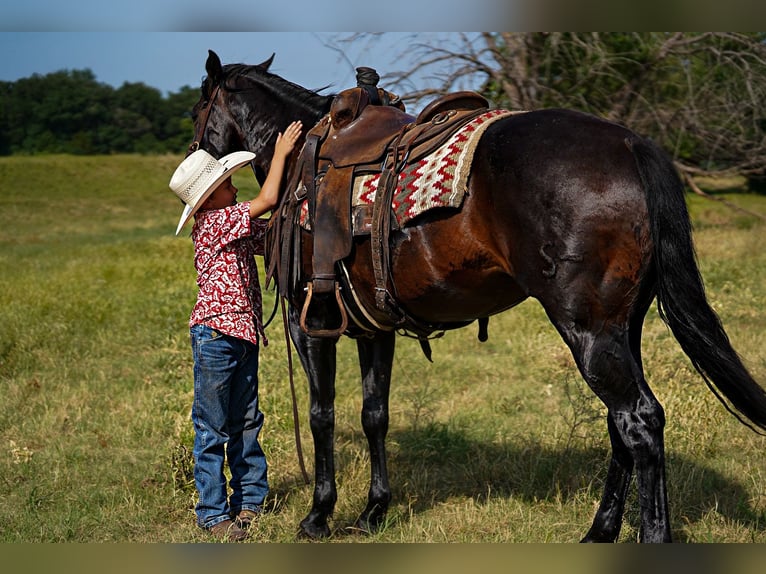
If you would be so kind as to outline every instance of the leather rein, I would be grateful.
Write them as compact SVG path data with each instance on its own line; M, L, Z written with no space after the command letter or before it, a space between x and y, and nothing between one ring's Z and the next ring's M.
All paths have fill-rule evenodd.
M220 85L216 85L206 105L200 114L201 118L198 129L195 132L192 143L188 146L186 157L200 148L200 141L206 130L211 110L220 90Z

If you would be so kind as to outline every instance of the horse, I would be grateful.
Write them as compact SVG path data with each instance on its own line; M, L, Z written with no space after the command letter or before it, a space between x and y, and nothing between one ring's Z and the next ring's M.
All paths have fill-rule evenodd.
M709 389L738 420L760 434L766 427L766 393L746 369L707 298L697 263L683 184L671 159L655 143L618 124L574 110L542 109L510 115L489 125L479 140L471 166L467 193L459 209L428 211L390 234L388 289L406 314L435 330L461 327L505 311L530 298L537 300L570 350L580 374L605 406L611 454L600 504L582 542L615 542L621 529L627 494L635 472L640 508L640 542L672 542L667 499L664 440L665 413L644 377L641 351L642 325L652 302ZM348 293L336 305L331 296L319 303L312 303L302 325L300 316L312 278L312 246L317 229L295 228L302 257L286 257L287 266L277 271L297 277L286 294L289 333L307 376L310 395L310 426L315 447L313 503L299 527L298 536L319 539L332 535L328 522L337 500L333 447L336 345L342 335L356 339L363 397L361 420L370 455L370 481L367 502L353 527L372 533L382 527L391 498L385 443L389 422L389 392L397 331L375 307L376 288L369 236L355 236L342 267L348 289L377 320L378 329L337 328ZM193 148L201 147L218 157L238 149L256 153L252 168L260 181L267 172L277 133L295 118L312 127L328 114L336 95L307 89L268 71L275 55L259 65L223 64L211 49L206 62L200 98L192 110L195 133ZM270 217L278 220L284 200ZM330 193L332 181L320 183ZM294 169L299 156L289 159Z

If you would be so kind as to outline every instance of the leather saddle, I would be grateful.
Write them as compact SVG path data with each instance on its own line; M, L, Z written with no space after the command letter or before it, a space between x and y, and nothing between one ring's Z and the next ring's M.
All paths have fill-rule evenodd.
M320 172L323 162L328 162L335 170L353 166L373 166L381 163L383 159L393 151L400 153L399 162L407 155L407 161L413 162L434 151L458 129L489 107L487 100L478 93L465 91L445 95L433 101L415 118L397 107L370 105L365 92L359 88L352 88L337 95L329 112L328 124L318 156ZM392 154L391 160L397 159Z

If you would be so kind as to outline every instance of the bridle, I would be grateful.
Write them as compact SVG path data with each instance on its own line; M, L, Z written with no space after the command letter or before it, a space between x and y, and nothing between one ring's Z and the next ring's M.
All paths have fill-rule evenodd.
M198 123L199 127L196 131L192 142L187 149L187 157L192 153L200 148L200 141L205 132L210 114L211 110L220 90L220 85L216 85L206 105L200 114L202 119Z
M207 101L207 104L200 113L198 120L198 127L196 131L192 142L187 149L186 157L200 148L200 142L207 128L207 126L214 104L218 97L219 93L222 89L221 84L217 84L213 90L210 97ZM241 142L246 141L241 127L234 121L234 127L239 137ZM251 162L254 172L256 169L255 164Z

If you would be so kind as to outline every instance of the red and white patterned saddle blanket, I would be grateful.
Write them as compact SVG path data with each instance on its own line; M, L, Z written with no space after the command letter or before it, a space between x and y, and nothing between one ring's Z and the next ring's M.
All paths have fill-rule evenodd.
M398 184L393 196L392 207L400 227L415 217L432 208L443 207L460 208L467 189L471 166L476 147L485 130L494 122L510 115L518 113L502 109L494 109L478 116L455 133L437 150L414 164L408 166L398 175ZM355 176L352 188L352 209L361 206L374 204L380 173ZM308 220L308 202L304 202L301 208L300 223L306 228ZM354 228L354 234L362 231Z

